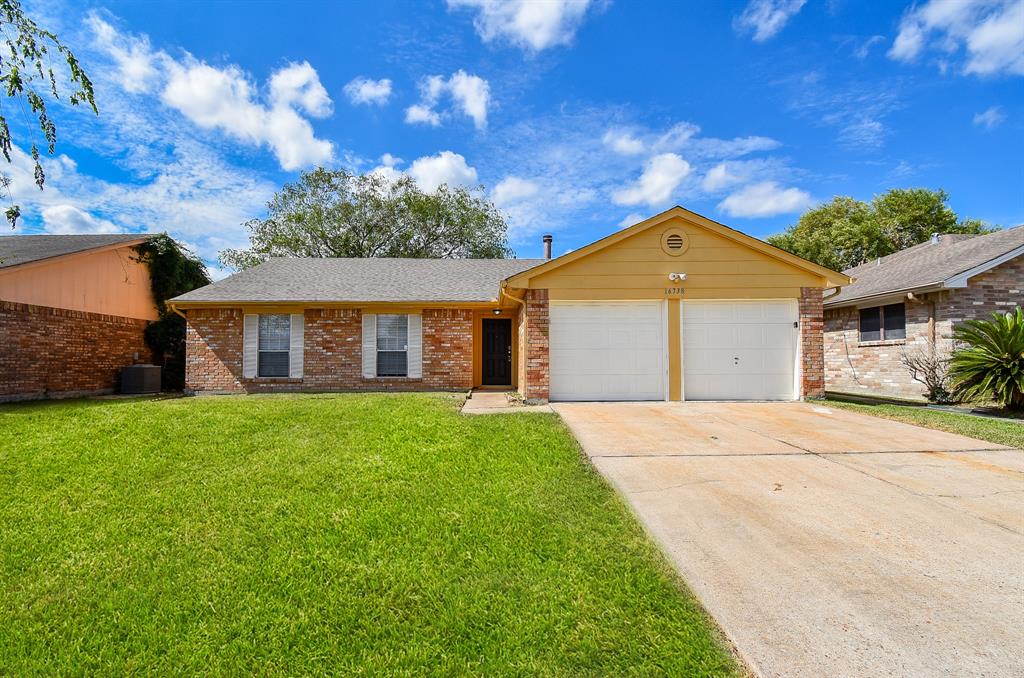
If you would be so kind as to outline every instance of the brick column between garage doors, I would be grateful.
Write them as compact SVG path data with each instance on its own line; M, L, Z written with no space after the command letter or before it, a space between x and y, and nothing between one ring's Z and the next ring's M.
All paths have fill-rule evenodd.
M525 366L525 384L520 384L520 390L528 401L547 401L549 397L549 297L547 289L532 289L526 291L523 324L525 349L522 353Z
M801 367L801 398L821 397L824 393L824 353L822 288L802 287L799 302L800 347Z

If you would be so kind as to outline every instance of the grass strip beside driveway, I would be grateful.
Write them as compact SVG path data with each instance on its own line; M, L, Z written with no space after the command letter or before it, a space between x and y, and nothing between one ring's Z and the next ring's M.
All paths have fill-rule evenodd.
M460 417L454 395L276 396L60 402L1 406L0 421L0 674L178 673L313 674L339 673L723 675L738 671L712 625L615 494L580 456L576 443L553 414Z
M850 410L929 428L945 431L1004 445L1024 449L1024 424L1017 421L975 416L918 407L884 404L876 405L849 403L829 400L825 404L829 407Z

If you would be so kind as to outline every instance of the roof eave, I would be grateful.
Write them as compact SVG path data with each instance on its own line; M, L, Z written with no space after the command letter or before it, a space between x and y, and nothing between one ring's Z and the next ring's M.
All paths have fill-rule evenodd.
M180 310L204 308L274 307L279 306L300 306L317 308L384 306L407 307L477 307L490 308L501 303L498 297L487 300L329 300L186 300L172 299L167 302L168 306Z
M828 297L823 301L823 307L828 308L840 308L850 306L858 305L875 300L911 293L924 293L941 290L945 287L941 281L917 286L892 290L849 298L838 301L829 302Z
M53 255L24 262L7 265L0 268L0 274L15 271L22 271L34 266L49 264L59 260L89 254L95 254L101 252L118 249L125 247L132 247L146 242L152 238L153 234L146 234L137 238L80 250Z

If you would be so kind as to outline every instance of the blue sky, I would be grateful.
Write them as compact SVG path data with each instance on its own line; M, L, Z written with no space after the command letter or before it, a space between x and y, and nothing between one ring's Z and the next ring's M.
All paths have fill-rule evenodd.
M519 257L538 256L541 233L554 232L556 255L678 203L760 238L781 231L810 206L839 194L865 199L893 187L945 188L959 214L1006 226L1024 222L1024 0L950 0L859 2L848 0L761 0L699 3L454 0L416 3L352 2L51 2L26 4L29 11L73 48L95 83L100 115L54 105L60 135L56 157L46 160L47 190L34 189L25 153L14 154L12 192L26 215L19 232L169 231L214 265L219 249L246 244L244 221L261 215L274 190L316 164L392 174L407 171L428 191L439 182L481 185L509 217L511 241Z

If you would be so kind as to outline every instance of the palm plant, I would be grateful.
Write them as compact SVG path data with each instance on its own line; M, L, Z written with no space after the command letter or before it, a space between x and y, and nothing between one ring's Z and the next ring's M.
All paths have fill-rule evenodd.
M954 340L963 347L952 355L950 363L950 378L954 393L963 400L992 399L1008 409L1024 410L1024 312L1020 307L1011 312L994 314L992 320L970 320L955 328Z

